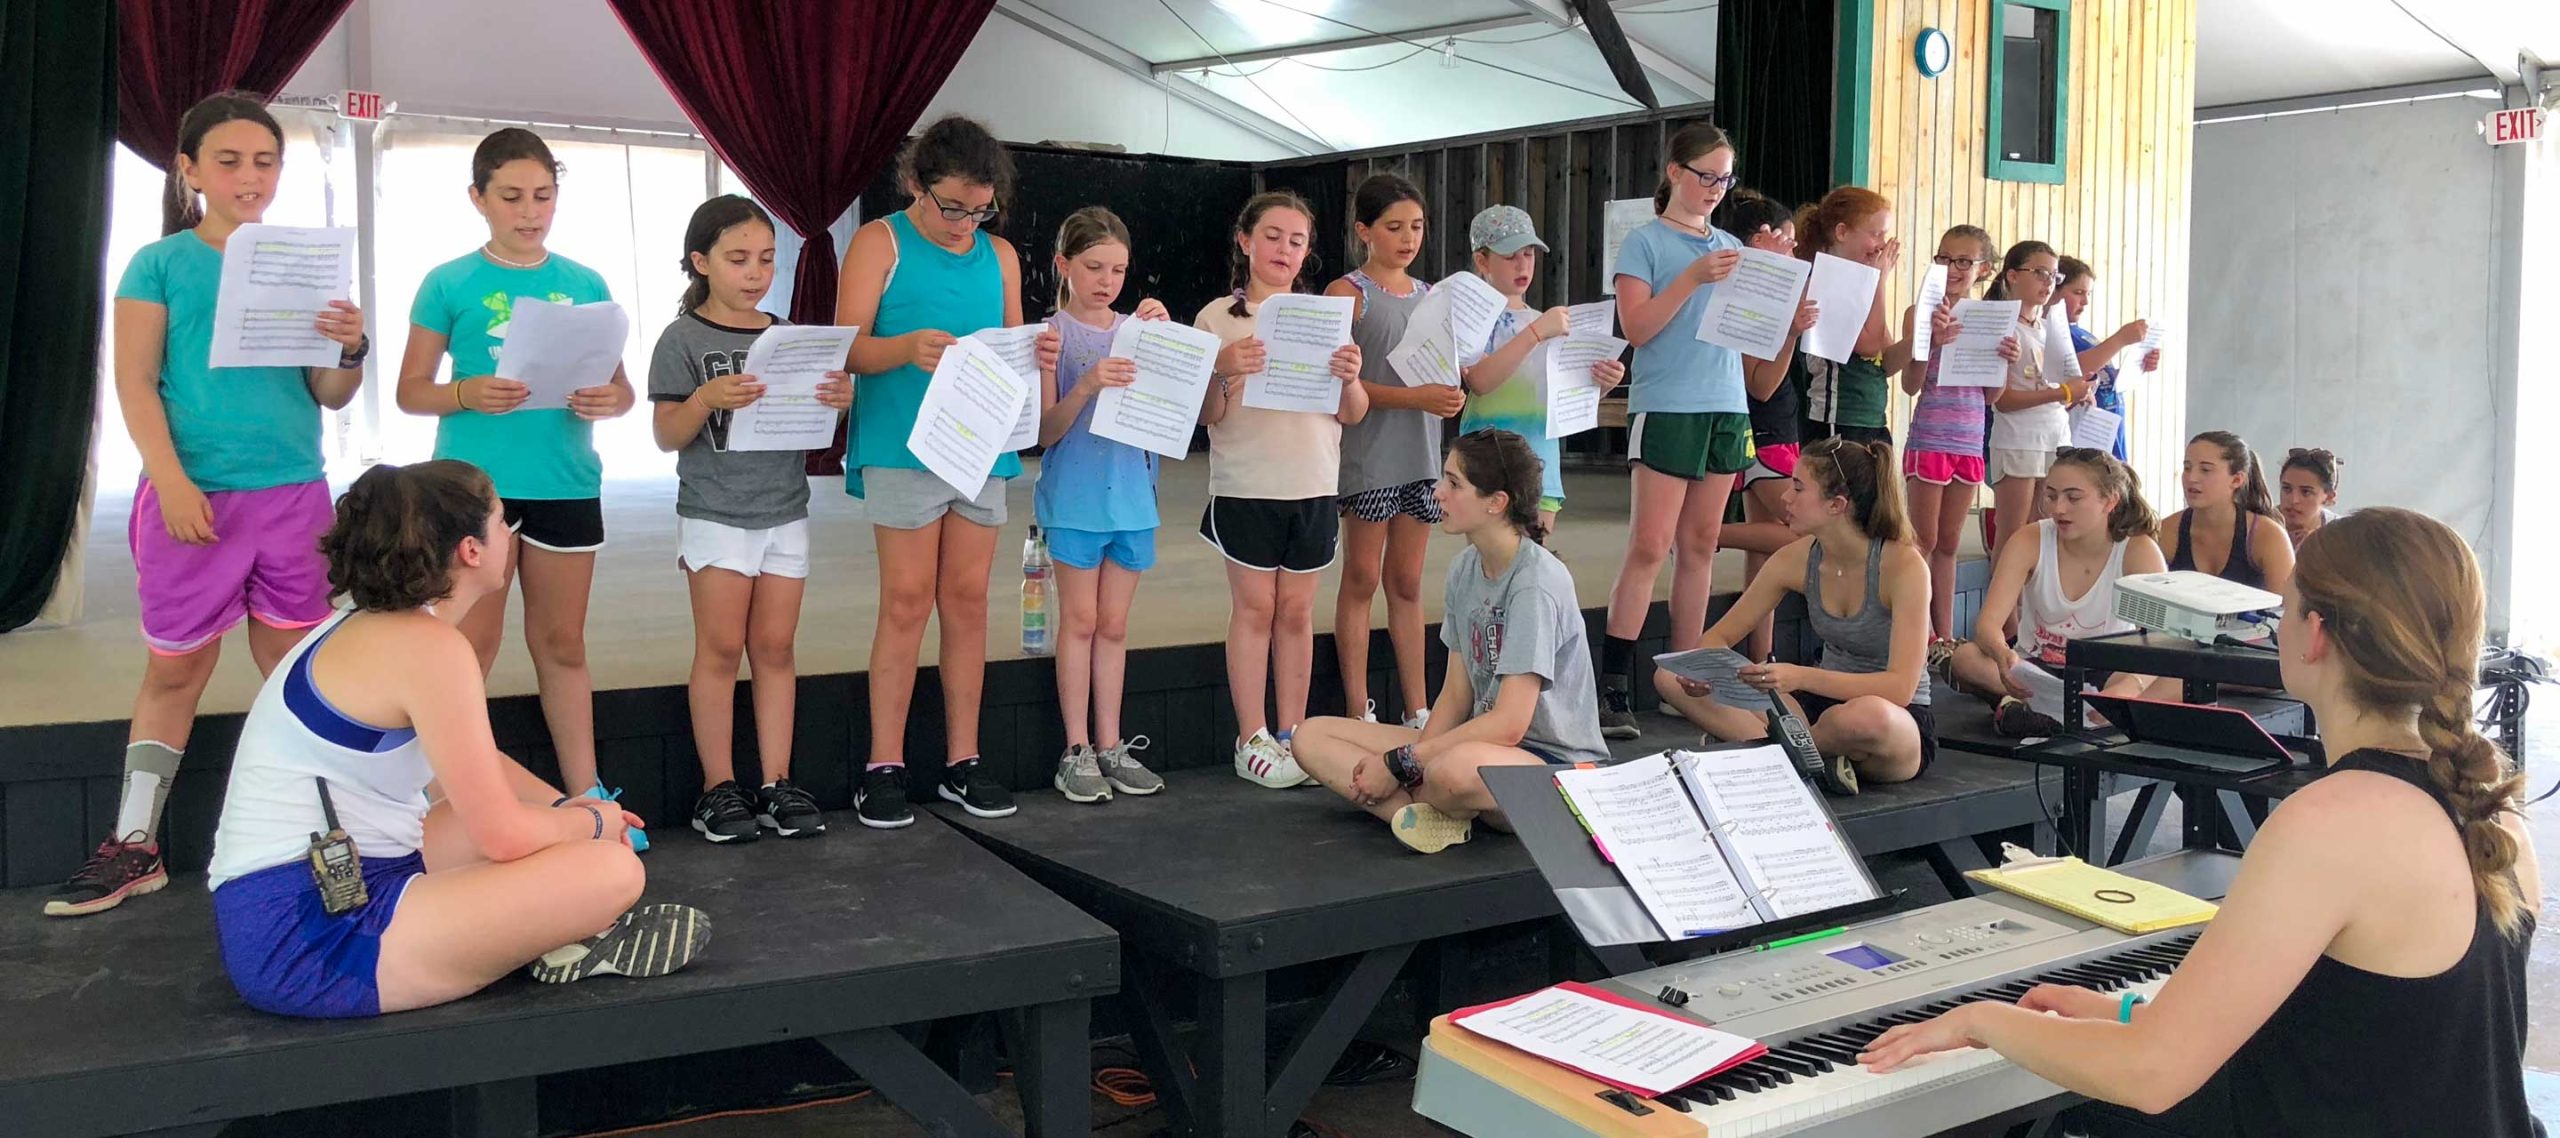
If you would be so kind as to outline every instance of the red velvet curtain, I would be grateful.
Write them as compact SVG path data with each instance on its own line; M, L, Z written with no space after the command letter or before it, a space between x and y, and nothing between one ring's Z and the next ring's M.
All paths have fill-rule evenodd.
M759 200L806 240L798 261L790 317L795 323L826 324L834 321L838 262L826 230L894 154L994 7L992 0L609 0L612 7L680 107ZM811 455L811 473L840 471L840 450Z
M165 170L174 157L180 117L195 101L234 88L270 96L291 77L352 5L353 0L118 0L119 22L118 139L139 156Z

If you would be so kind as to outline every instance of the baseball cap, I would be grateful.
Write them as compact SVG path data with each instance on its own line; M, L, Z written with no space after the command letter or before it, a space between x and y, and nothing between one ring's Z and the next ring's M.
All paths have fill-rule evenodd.
M1469 231L1471 248L1488 250L1497 255L1510 256L1529 246L1534 246L1544 252L1549 248L1537 235L1532 221L1525 211L1511 205L1496 205L1483 209L1472 219Z

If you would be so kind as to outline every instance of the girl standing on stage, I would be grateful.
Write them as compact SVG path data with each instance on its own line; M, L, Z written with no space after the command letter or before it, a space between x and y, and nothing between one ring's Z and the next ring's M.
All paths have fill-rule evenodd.
M270 1014L319 1018L369 1017L458 1000L523 967L539 982L562 983L597 975L658 977L685 967L708 943L710 921L681 904L637 905L646 874L630 846L641 821L611 803L562 795L495 748L476 646L455 627L504 594L510 551L523 545L508 533L501 502L484 472L460 461L441 460L368 469L337 503L334 523L319 542L330 588L350 602L286 654L242 722L208 869L222 962L246 1003ZM314 880L319 835L343 828L364 894L335 903Z
M1992 396L1994 417L1986 449L1988 474L1993 481L1998 531L1990 545L1997 550L2000 537L2041 516L2047 500L2041 486L2058 450L2070 442L2068 408L2087 395L2087 382L2060 379L2057 361L2047 360L2043 321L2058 277L2057 256L2045 242L2029 240L2013 245L2005 255L2002 272L1989 295L1993 300L2015 300L2021 304L2015 338L2019 350L2011 362L2007 385Z
M2279 506L2289 538L2297 548L2309 535L2337 517L2333 508L2337 495L2338 468L2343 462L2324 448L2292 448L2280 471Z
M472 158L470 199L488 223L490 238L481 248L429 271L417 290L396 396L402 411L438 417L434 456L471 462L489 473L501 499L509 528L522 548L505 562L524 587L524 638L536 672L540 701L564 784L573 793L598 792L591 678L586 660L584 631L597 551L604 546L600 460L593 443L593 423L629 412L636 394L619 363L609 382L571 392L568 408L523 408L531 389L495 372L514 304L529 299L581 305L612 300L608 285L596 271L546 249L556 207L558 165L544 141L528 130L507 127L483 138ZM462 628L479 653L484 673L494 663L504 630L506 585L474 608ZM451 357L450 382L436 383L441 356Z
M1420 190L1394 173L1367 176L1353 194L1354 231L1368 255L1362 266L1327 286L1326 295L1353 298L1356 307L1352 335L1362 352L1362 386L1369 397L1369 414L1342 429L1339 496L1344 560L1333 621L1347 710L1375 717L1368 689L1372 600L1383 584L1388 612L1388 631L1402 703L1397 719L1413 727L1428 714L1421 595L1424 555L1432 527L1441 520L1432 492L1437 477L1442 422L1465 408L1464 387L1408 381L1387 363L1429 285L1410 277L1408 268L1421 247L1426 221Z
M2057 295L2064 305L2072 341L2082 373L2094 381L2093 396L2096 406L2123 416L2123 400L2117 389L2119 370L2114 361L2123 350L2141 342L2148 335L2147 321L2138 319L2122 326L2115 334L2102 341L2079 324L2090 303L2094 286L2093 268L2077 258L2065 256L2058 259L2058 269L2061 279ZM2120 420L2111 450L2119 461L2127 460L2127 424ZM2140 369L2146 373L2158 370L2161 352L2155 348L2145 353Z
M1884 286L1898 264L1901 243L1893 237L1891 204L1880 194L1862 187L1844 186L1829 191L1800 221L1795 256L1810 263L1823 252L1878 269L1878 290L1848 361L1838 363L1800 351L1795 362L1804 378L1805 441L1834 437L1891 443L1888 403L1890 376L1908 364L1909 340L1895 341L1885 315Z
M2065 1090L2161 1118L2134 1120L2115 1110L2088 1121L2091 1133L2396 1135L2455 1134L2518 1138L2539 1133L2522 1084L2527 962L2543 877L2520 805L2523 776L2473 724L2472 702L2484 626L2485 591L2473 555L2445 525L2410 511L2372 508L2341 519L2305 540L2280 647L2284 690L2310 705L2332 759L2328 774L2283 800L2259 828L2217 913L2152 1002L2070 986L2040 985L2013 1005L1976 1001L1925 1022L1893 1028L1866 1045L1861 1060L1880 1072L1938 1050L1985 1046Z
M1611 592L1599 687L1602 729L1612 738L1636 738L1631 696L1636 648L1664 562L1677 550L1671 601L1670 648L1693 648L1704 628L1719 532L1734 480L1752 461L1752 432L1741 356L1693 336L1716 285L1730 275L1741 254L1741 242L1708 222L1734 181L1735 151L1721 129L1698 122L1671 135L1652 222L1633 231L1622 246L1614 272L1619 326L1635 348L1630 383L1631 518L1627 548Z
M1745 525L1783 528L1784 500L1800 449L1802 434L1801 395L1792 379L1799 338L1819 317L1819 305L1809 298L1800 303L1797 319L1773 359L1743 358L1754 447L1753 462L1740 477L1744 490ZM1794 256L1798 231L1795 216L1778 203L1750 190L1739 190L1726 201L1719 215L1719 227L1740 237L1746 246L1782 256ZM1753 660L1766 658L1772 635L1770 621L1764 620L1747 638L1745 651ZM1745 554L1746 581L1756 578L1769 555L1756 549Z
M1334 560L1338 530L1336 497L1344 425L1358 422L1371 408L1362 375L1363 352L1356 341L1333 352L1329 371L1344 386L1336 414L1257 408L1242 403L1249 377L1263 371L1267 352L1255 333L1255 312L1272 295L1304 291L1314 211L1292 192L1266 191L1246 201L1231 236L1231 295L1212 300L1195 317L1195 325L1223 340L1200 418L1210 434L1210 498L1199 533L1224 555L1232 609L1225 647L1228 681L1239 732L1233 759L1237 776L1270 788L1294 787L1309 781L1288 748L1292 733L1305 715L1313 657L1312 603L1319 572ZM1276 690L1277 733L1263 700L1267 679Z
M1853 766L1856 783L1899 783L1925 772L1937 751L1926 670L1928 568L1909 542L1890 444L1832 439L1808 445L1788 485L1785 523L1802 538L1776 553L1723 618L1701 638L1703 646L1732 647L1770 615L1790 590L1803 597L1808 620L1822 645L1817 666L1756 662L1739 670L1742 681L1778 700L1810 727L1820 755ZM1717 703L1710 689L1657 669L1655 688L1666 704L1719 740L1744 741L1767 738L1768 726L1762 715Z
M1959 224L1943 233L1933 261L1949 270L1944 304L1932 313L1912 312L1910 320L1931 319L1936 350L1928 361L1907 363L1902 372L1903 391L1916 396L1903 470L1915 541L1931 568L1933 648L1951 649L1958 632L1954 624L1953 601L1957 559L1964 527L1986 478L1983 428L1988 406L1983 388L1940 386L1936 378L1945 347L1957 330L1953 310L1978 281L1991 275L1994 250L1990 235L1979 227ZM2014 336L2002 343L2002 353L2014 356L2018 350Z
M772 281L776 231L765 209L741 195L723 195L698 206L686 230L682 268L689 279L680 317L659 336L648 376L655 438L661 449L678 452L678 564L687 579L696 635L687 699L704 789L692 812L691 827L714 844L756 839L763 828L785 838L821 834L826 826L813 797L790 782L795 704L794 644L808 570L808 488L804 450L732 450L732 415L762 398L766 386L743 370L757 337L779 321L757 309ZM734 695L741 656L750 663L761 777L747 788L733 776ZM851 405L850 379L839 371L817 385L817 401L839 412Z
M2026 704L2029 691L2014 673L2023 660L2059 675L2069 640L2133 631L2135 625L2113 614L2115 584L2123 575L2162 572L2166 563L2153 537L2158 525L2131 469L2099 449L2062 447L2042 484L2045 515L1996 549L1992 574L1970 640L1951 653L1948 676L1953 684L1994 704L1993 728L2009 737L2047 737L2060 733L2060 724ZM2139 696L2152 677L2121 674L2089 677L2109 695ZM2002 631L2014 615L2018 626L2015 644L2005 639Z
M1506 305L1485 345L1461 345L1462 381L1471 398L1459 421L1462 435L1488 429L1510 430L1526 439L1543 464L1538 510L1542 532L1551 537L1565 499L1559 471L1560 440L1546 437L1545 361L1538 345L1568 334L1569 310L1561 305L1541 312L1529 307L1524 298L1547 251L1527 214L1515 206L1495 205L1482 210L1471 220L1469 236L1475 272L1506 297ZM1625 364L1613 359L1592 364L1592 377L1603 397L1624 379Z
M1013 175L1008 153L980 122L952 114L935 121L910 142L901 157L898 177L910 204L857 230L840 276L836 324L862 328L848 361L857 375L845 466L847 494L865 501L880 565L878 621L867 665L871 746L856 797L858 821L871 828L896 829L911 824L904 743L925 623L937 614L948 763L935 793L979 817L1006 817L1016 810L1010 793L979 759L978 735L986 653L987 595L998 530L1006 521L1006 485L1022 468L1017 454L1000 454L982 487L958 492L925 468L906 444L943 351L964 335L1023 324L1019 257L1009 241L981 229L999 215ZM1055 366L1056 338L1044 333L1039 352L1044 373Z
M1135 382L1136 361L1108 355L1116 332L1129 319L1112 310L1127 277L1132 240L1123 222L1108 209L1091 205L1068 216L1058 232L1053 263L1059 282L1056 309L1046 322L1060 336L1061 350L1052 381L1042 383L1039 441L1044 448L1034 510L1056 570L1062 624L1056 654L1056 677L1068 746L1053 777L1053 787L1073 802L1107 801L1116 792L1144 796L1161 790L1164 782L1135 757L1150 741L1122 735L1121 717L1128 619L1140 577L1156 562L1158 457L1151 451L1093 434L1093 409L1100 392ZM1165 320L1169 315L1162 302L1148 297L1136 305L1135 320Z
M2226 431L2206 431L2189 440L2182 468L2182 487L2188 507L2165 520L2161 531L2169 569L2199 571L2252 587L2280 593L2291 579L2295 552L2268 489L2258 457L2239 436Z
M1584 623L1569 570L1541 544L1536 509L1542 465L1523 437L1498 428L1465 435L1452 444L1436 492L1444 513L1443 529L1467 540L1448 568L1443 639L1451 658L1432 716L1421 729L1338 717L1310 721L1301 729L1298 751L1309 775L1390 825L1392 835L1412 849L1429 854L1467 840L1477 817L1500 829L1510 829L1483 783L1481 769L1493 766L1605 762L1608 753L1599 729Z
M281 179L283 131L257 98L227 93L201 101L183 115L169 175L165 237L134 253L114 299L114 372L119 404L144 467L128 525L148 661L132 715L114 830L43 906L49 916L80 916L103 911L167 883L158 840L160 818L225 634L245 621L252 660L264 676L330 608L324 565L315 544L332 517L321 455L319 409L346 407L360 382L368 344L359 308L341 300L313 316L315 330L341 346L337 367L208 367L225 244L239 227L260 221Z

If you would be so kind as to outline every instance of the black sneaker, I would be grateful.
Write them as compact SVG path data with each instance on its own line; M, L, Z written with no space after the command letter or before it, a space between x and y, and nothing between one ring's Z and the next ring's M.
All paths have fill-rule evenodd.
M708 841L717 844L753 841L759 836L755 807L748 795L734 780L724 780L704 792L697 800L691 816L691 827Z
M43 914L54 917L85 916L117 907L125 898L156 892L168 883L158 846L138 832L102 842L92 857L46 899Z
M1017 809L1012 794L987 771L981 759L971 759L951 766L936 789L941 798L960 805L970 814L983 818L999 818L1013 815Z
M854 796L858 820L864 826L876 829L896 829L910 825L914 818L908 795L906 770L903 764L866 769Z
M1641 735L1641 729L1635 719L1625 677L1604 677L1599 696L1600 701L1599 720L1602 737L1612 739L1635 739Z
M788 838L814 836L824 833L826 828L823 817L813 797L785 778L757 790L754 822L775 831L778 836Z
M632 978L655 978L683 969L706 947L712 927L708 917L697 909L677 904L656 903L637 906L600 935L549 951L528 966L530 977L541 983L568 983L596 975L619 975Z

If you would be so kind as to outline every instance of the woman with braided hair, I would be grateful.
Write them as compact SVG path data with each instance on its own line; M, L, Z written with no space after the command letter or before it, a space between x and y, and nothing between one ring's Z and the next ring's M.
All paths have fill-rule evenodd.
M2162 1117L2155 1127L2180 1134L2538 1135L2520 1076L2526 1018L2525 967L2541 880L2518 801L2522 778L2472 721L2472 693L2484 626L2485 591L2474 556L2449 527L2409 510L2375 508L2326 524L2306 539L2286 599L2280 649L2284 688L2315 711L2331 760L2328 775L2284 800L2259 830L2218 913L2153 1002L2048 984L2013 1005L1982 1001L1879 1035L1861 1059L1878 1072L1951 1047L1988 1047L2069 1091ZM2085 1128L2099 1134L2154 1133L2155 1124L2104 1111Z

